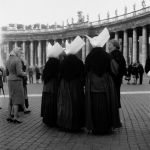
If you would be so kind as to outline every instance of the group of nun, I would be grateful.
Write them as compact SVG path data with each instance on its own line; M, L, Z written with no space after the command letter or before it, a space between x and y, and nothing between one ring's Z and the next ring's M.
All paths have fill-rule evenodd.
M65 131L74 132L80 131L85 128L89 132L95 134L107 134L112 133L114 129L121 127L121 123L119 113L120 104L119 103L119 97L115 83L115 78L117 78L118 72L118 65L111 55L104 50L104 45L109 39L109 33L105 28L101 34L93 38L86 36L89 40L92 47L90 53L87 55L84 63L80 58L78 58L77 54L82 48L85 44L83 40L78 35L75 39L65 50L58 44L60 43L55 43L49 50L49 56L44 68L42 77L43 83L43 87L41 107L41 115L44 123L51 127L57 127Z

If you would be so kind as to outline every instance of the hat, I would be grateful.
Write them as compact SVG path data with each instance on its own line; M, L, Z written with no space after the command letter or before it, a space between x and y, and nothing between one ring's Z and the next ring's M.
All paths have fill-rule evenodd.
M75 54L81 50L81 49L85 44L85 43L81 38L80 36L77 36L71 44L69 44L69 45L66 49L66 51L65 49L66 54Z
M107 28L104 28L103 30L99 35L92 38L86 35L86 36L89 40L93 48L94 47L103 47L108 40L109 40L110 36L109 32Z
M64 51L61 45L57 42L51 47L50 48L50 44L48 48L49 48L48 51L48 57L55 57L55 58L59 57L60 54Z

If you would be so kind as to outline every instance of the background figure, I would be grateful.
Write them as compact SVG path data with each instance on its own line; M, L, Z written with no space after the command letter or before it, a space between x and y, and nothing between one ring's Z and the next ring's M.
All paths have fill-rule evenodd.
M110 55L112 58L113 59L117 62L118 66L118 74L117 76L113 76L113 79L116 87L118 98L118 104L119 108L121 108L120 91L121 86L122 82L123 76L126 75L126 63L122 53L119 51L120 47L118 41L117 41L113 39L109 41L109 45L108 48L110 52ZM118 122L118 127L121 127L122 125L121 121L119 124ZM120 120L120 117L117 119Z
M70 54L66 56L65 56L63 60L61 61L60 74L60 84L58 94L58 102L57 106L58 116L58 126L65 130L70 131L74 131L72 132L79 131L83 126L84 128L84 67L83 63L76 55Z
M25 114L27 114L31 112L32 111L28 110L29 104L27 90L27 79L28 81L27 77L28 76L24 77L23 78L23 86L24 90L25 104L23 110ZM24 53L22 53L21 57L22 69L25 73L26 71L26 63L24 55Z
M35 69L36 79L36 83L39 83L39 80L41 75L40 68L36 65Z
M131 77L132 71L132 63L128 65L127 69L127 73L125 79L126 80L128 81L127 84L130 84Z
M134 81L133 84L137 84L137 81L139 77L138 70L138 64L137 63L133 63L132 68L132 73Z
M111 57L116 61L119 66L118 67L118 73L117 77L115 77L113 78L115 83L119 99L117 100L119 100L118 104L119 102L119 107L121 107L120 94L120 90L122 82L123 76L126 75L126 63L122 53L119 51L120 47L118 41L117 41L113 39L109 41L109 48L108 46L110 53Z
M54 127L56 126L57 118L57 102L58 84L58 78L59 74L60 62L58 58L50 57L46 63L44 68L42 76L43 86L42 98L41 109L41 117L43 117L43 122L48 125L52 127Z
M148 56L146 60L145 67L145 71L149 78L149 85L150 83L150 75L148 75L148 73L150 70L150 57Z
M139 84L142 84L143 80L144 69L142 64L138 61L137 63L137 67L139 75Z
M88 55L85 61L86 80L85 87L85 91L86 103L85 101L86 107L86 126L88 130L93 130L91 131L95 134L108 134L112 132L112 128L114 128L118 127L118 117L119 113L118 108L118 101L117 92L113 81L111 75L111 59L110 55L106 52L105 52L103 48L97 47L92 49L92 50Z
M32 84L33 82L33 68L31 66L28 68L29 78L29 83Z
M3 81L2 76L3 78L3 72L1 68L0 69L0 95L2 93L3 87ZM2 103L0 99L0 110L1 108Z
M20 57L21 57L22 49L18 47L15 47L11 52L9 58L6 63L7 74L8 76L8 80L9 98L9 118L8 116L7 121L17 123L21 123L20 119L19 121L18 118L18 106L20 105L24 106L24 99L25 99L24 95L23 82L22 78L25 77L27 77L27 75L26 73L22 71L22 65ZM12 111L12 109L14 113L14 117L11 116Z

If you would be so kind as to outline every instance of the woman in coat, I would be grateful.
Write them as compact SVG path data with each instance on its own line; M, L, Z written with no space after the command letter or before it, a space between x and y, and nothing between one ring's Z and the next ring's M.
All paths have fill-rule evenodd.
M110 52L110 57L111 55L112 59L114 59L118 65L118 72L117 76L112 76L114 81L117 92L118 98L118 109L121 108L120 91L121 86L123 77L125 74L125 76L127 75L126 68L126 62L122 53L119 49L120 49L120 47L118 41L117 41L114 39L113 39L109 41L109 45L108 48ZM122 127L122 122L121 124L120 116L118 116L118 127Z
M21 123L21 122L18 117L18 106L20 105L24 106L24 99L25 99L24 95L23 82L23 78L26 77L27 77L27 75L26 73L22 71L22 65L21 60L20 58L22 53L22 49L18 47L15 47L11 52L8 60L6 64L7 73L8 77L8 81L9 97L9 118L8 116L7 121L13 122L16 123ZM14 113L14 117L11 116L12 111L12 109Z
M98 47L94 47L88 55L85 61L86 82L85 83L85 92L86 102L85 100L86 108L86 128L90 131L91 131L95 134L106 134L111 133L113 128L116 128L117 123L117 119L116 117L118 114L118 103L117 99L118 99L114 83L111 76L112 72L111 67L113 65L112 62L110 55L103 50L105 49Z

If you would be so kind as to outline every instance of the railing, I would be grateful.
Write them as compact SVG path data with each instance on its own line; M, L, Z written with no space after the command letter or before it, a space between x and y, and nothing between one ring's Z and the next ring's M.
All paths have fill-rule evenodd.
M57 28L39 29L23 30L24 29L16 30L12 30L2 31L1 30L2 34L6 34L9 33L7 34L13 33L11 34L18 33L30 33L45 32L49 32L54 33L52 32L62 31L68 29L82 27L91 26L102 25L110 23L117 22L123 20L128 19L142 15L147 13L150 12L150 6L148 7L146 7L139 10L128 13L118 16L116 16L114 17L101 20L92 22L86 22L73 24L69 24L69 25Z

